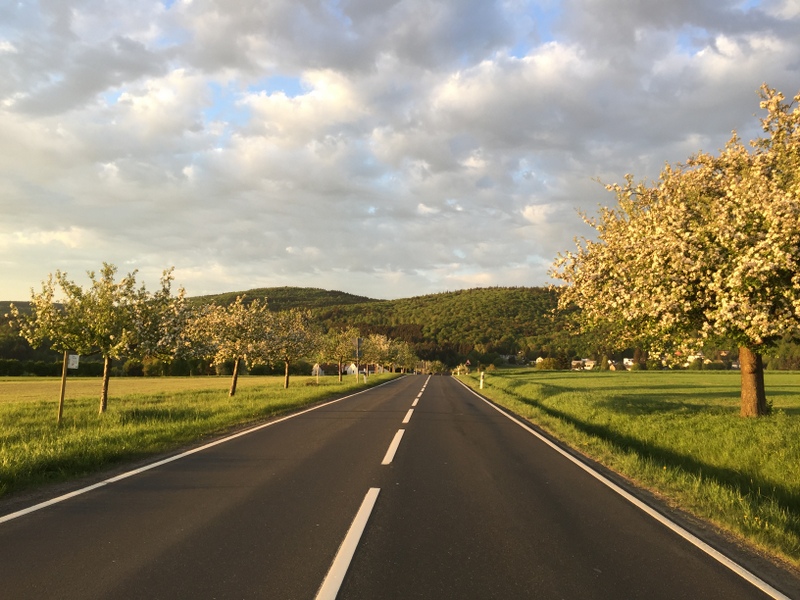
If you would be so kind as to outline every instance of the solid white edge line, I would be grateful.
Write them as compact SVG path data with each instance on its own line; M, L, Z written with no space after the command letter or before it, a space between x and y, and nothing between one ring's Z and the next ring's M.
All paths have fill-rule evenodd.
M399 429L396 433L380 465L389 465L393 460L402 438L405 431L404 429Z
M370 488L367 493L341 545L338 550L333 562L318 591L315 600L334 600L337 595L351 562L359 542L378 497L381 488Z
M509 414L462 382L456 379L465 388L492 408L533 435L553 449L638 508L684 539L750 583L758 589L776 600L792 600L790 598L764 581L754 574L717 550L681 526L654 509L625 490L545 437L528 425Z
M299 416L345 400L366 392L398 381L403 378L397 378L383 383L313 407L249 428L237 433L214 441L204 445L121 474L91 485L14 512L0 516L0 524L7 522L67 500L99 488L122 480L169 463L182 459L194 454L235 439Z
M412 407L411 409L409 409L404 418L402 422L404 424L408 424L413 414L414 410Z

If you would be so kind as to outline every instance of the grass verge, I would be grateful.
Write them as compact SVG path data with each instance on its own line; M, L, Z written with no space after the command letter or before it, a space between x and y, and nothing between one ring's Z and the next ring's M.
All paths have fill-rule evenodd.
M289 388L283 389L283 377L241 377L235 397L228 397L229 378L124 378L112 380L107 413L98 416L100 382L98 378L69 379L62 425L56 424L60 380L39 378L0 379L0 497L45 484L65 481L94 473L119 464L170 451L236 427L262 420L387 381L393 375L375 375L365 384L350 376L340 384L337 377L323 377L318 384L312 377L294 377Z
M800 568L800 373L769 372L766 379L768 397L773 403L773 416L757 419L739 418L739 374L721 372L545 372L523 369L487 373L482 394L539 426L567 444L666 499L670 503L707 520L758 547ZM477 373L460 378L476 390L480 384Z

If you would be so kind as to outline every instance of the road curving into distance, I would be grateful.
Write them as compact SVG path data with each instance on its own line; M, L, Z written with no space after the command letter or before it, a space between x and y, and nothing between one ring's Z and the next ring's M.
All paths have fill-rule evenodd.
M398 380L276 420L26 509L0 516L0 596L4 598L122 599L225 598L330 599L452 598L713 599L800 597L800 586L788 576L778 584L739 566L653 511L481 397L450 377L407 376Z

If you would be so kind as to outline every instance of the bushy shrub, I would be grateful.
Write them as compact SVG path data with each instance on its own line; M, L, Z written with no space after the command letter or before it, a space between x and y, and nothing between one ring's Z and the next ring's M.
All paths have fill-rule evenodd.
M36 361L32 364L32 371L36 376L49 377L60 376L63 369L63 361L54 362Z
M536 363L535 370L556 370L560 368L558 359L553 358L545 358L541 361Z
M63 361L58 361L28 360L24 361L16 359L0 359L0 376L17 376L32 375L46 377L51 377L60 376L63 368Z
M103 362L93 362L80 360L77 370L71 372L78 376L83 376L100 377L103 373Z
M25 372L21 361L14 359L0 359L0 376L21 376Z
M140 377L144 375L144 369L143 364L141 361L134 359L128 359L123 365L122 370L124 376L135 377Z
M234 361L230 360L220 363L216 364L215 367L216 374L222 376L231 376L233 373ZM240 374L242 373L241 364L240 365Z
M176 359L171 362L168 366L168 371L169 375L176 376L188 376L193 374L191 365L189 361L185 359Z
M722 361L713 361L703 365L703 370L726 370L730 367Z
M152 359L147 359L142 362L143 375L147 377L158 377L167 374L168 364L158 360Z

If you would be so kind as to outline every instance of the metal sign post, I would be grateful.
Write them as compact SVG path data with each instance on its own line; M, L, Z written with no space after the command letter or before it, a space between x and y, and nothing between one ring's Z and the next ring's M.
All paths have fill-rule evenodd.
M60 397L58 409L57 422L60 426L62 419L66 384L67 370L70 369L74 370L79 368L79 355L69 354L68 351L64 351L61 386Z

